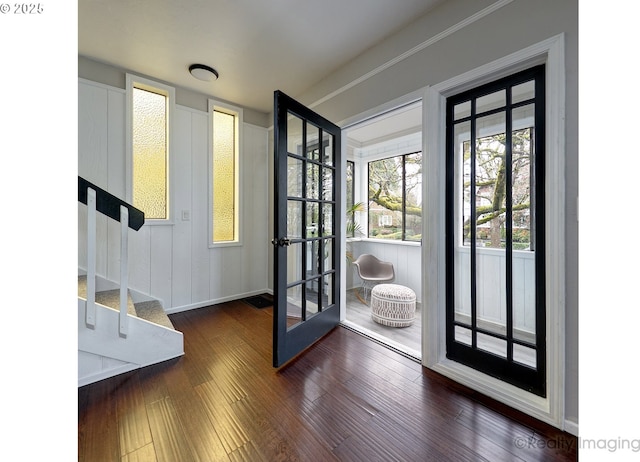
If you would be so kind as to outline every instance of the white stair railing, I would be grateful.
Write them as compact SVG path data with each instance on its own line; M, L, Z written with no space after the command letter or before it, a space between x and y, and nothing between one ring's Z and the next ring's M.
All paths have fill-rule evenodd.
M126 337L128 333L129 318L128 313L128 235L130 227L137 232L144 223L144 213L109 193L79 177L79 200L85 203L88 209L87 218L87 285L85 322L88 327L93 329L96 325L96 307L95 298L96 294L97 240L97 211L120 222L120 286L119 311L119 324L118 329L120 337Z

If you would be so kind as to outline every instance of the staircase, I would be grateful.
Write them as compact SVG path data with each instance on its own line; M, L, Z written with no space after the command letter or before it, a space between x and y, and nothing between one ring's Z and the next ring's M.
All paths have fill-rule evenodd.
M143 212L83 178L78 176L78 201L86 205L86 271L78 279L78 387L126 372L181 356L184 352L182 333L175 330L160 302L129 289L128 276L128 236L130 232L138 231L145 221ZM97 275L98 213L120 224L120 278L118 283L102 279ZM104 231L106 223L101 221ZM104 240L99 243L104 246Z
M78 276L78 386L82 386L90 383L153 364L184 355L182 333L175 330L159 301L146 299L134 302L134 299L145 298L129 289L127 306L128 330L125 337L118 330L119 321L120 289L115 287L113 283L102 280L97 281L95 297L96 307L95 326L88 326L85 321L86 299L86 275Z

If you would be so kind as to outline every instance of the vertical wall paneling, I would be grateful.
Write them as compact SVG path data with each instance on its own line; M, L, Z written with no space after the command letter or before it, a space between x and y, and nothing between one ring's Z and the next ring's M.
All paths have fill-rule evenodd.
M177 187L181 185L190 185L192 176L192 144L191 127L192 112L176 105L176 113L173 120L174 126L173 136L174 150L173 167L172 171L174 188L173 195L174 223L171 246L172 252L172 263L171 300L164 299L165 306L184 306L192 303L191 285L192 277L191 253L192 239L191 229L192 225L192 194L191 187ZM184 220L182 215L183 211L189 215Z
M171 175L173 223L168 225L146 224L137 232L129 231L129 280L131 289L163 301L165 310L181 310L262 292L268 289L269 228L268 130L244 123L242 162L242 246L209 249L209 118L208 113L176 105L171 133L172 145ZM125 200L126 145L125 126L126 95L125 90L79 79L79 150L78 167L79 175ZM98 274L112 281L119 279L119 225L99 215L97 226L98 242L97 246ZM78 204L78 266L86 266L86 206Z
M207 114L193 112L191 129L192 145L192 173L191 177L192 211L191 217L192 233L192 246L191 250L192 260L192 281L191 288L193 301L209 300L213 299L210 288L211 281L209 256L210 252L209 245L210 240L209 235L209 172L210 165L209 160L209 134L208 130L209 118Z
M109 90L107 100L107 145L106 158L107 166L106 190L126 201L125 174L125 159L126 145L125 126L123 118L126 105L125 93L121 91ZM119 223L107 219L107 252L109 256L106 275L108 279L116 281L120 278L120 228Z
M141 292L147 294L152 295L150 291L150 255L151 251L150 244L150 236L151 226L144 225L136 232L131 232L129 246L129 271L130 283L132 287Z
M108 156L108 107L109 89L93 85L86 85L81 83L79 87L78 122L79 122L78 141L79 156L78 161L78 170L80 175L100 187L106 187L108 182L107 176ZM96 233L98 244L96 248L96 273L105 276L108 267L106 246L108 239L105 217L98 213L96 228ZM86 238L78 252L78 264L82 267L86 267ZM82 216L78 224L80 232L86 236L86 214L81 212Z
M171 292L172 286L172 237L173 225L167 225L165 226L154 226L150 228L150 288L148 293L166 303L171 303L172 296Z

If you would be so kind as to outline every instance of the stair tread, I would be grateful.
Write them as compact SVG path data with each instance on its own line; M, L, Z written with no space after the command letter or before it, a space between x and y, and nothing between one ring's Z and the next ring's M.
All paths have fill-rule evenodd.
M114 289L112 290L100 291L95 293L95 302L114 309L119 310L120 306L120 289ZM78 276L78 296L86 299L86 276ZM128 293L127 296L127 310L128 314L135 316L137 315L133 301Z
M134 303L130 295L128 297L128 313L133 316L136 316L140 318L171 329L175 329L169 318L166 314L160 302L156 300L144 301L145 302ZM96 292L95 299L96 302L114 309L119 310L120 298L120 293L119 289L113 289L104 291ZM78 276L78 296L86 299L86 276Z
M171 329L175 329L169 318L166 314L160 302L156 300L152 300L150 301L140 302L135 304L135 307L138 317Z

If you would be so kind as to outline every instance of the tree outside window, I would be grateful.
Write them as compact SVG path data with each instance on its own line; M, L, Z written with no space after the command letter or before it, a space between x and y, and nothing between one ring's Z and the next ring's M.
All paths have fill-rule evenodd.
M483 247L502 248L506 247L506 190L507 172L505 134L503 133L477 139L475 167L476 213L476 244ZM531 142L532 128L512 132L512 158L511 163L512 195L512 229L513 249L518 250L531 249L531 162ZM463 189L464 193L463 224L464 245L470 245L472 220L471 213L471 155L470 142L466 141L463 147L463 172L464 178Z
M372 238L396 240L420 241L422 236L422 189L421 185L422 173L422 153L418 152L369 162L368 196L369 201L368 236Z

